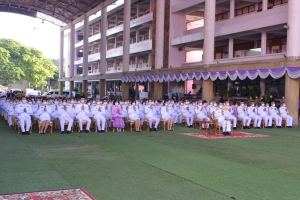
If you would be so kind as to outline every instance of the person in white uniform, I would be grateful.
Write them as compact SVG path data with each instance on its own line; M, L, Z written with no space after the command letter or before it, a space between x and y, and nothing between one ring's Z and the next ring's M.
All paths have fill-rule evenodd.
M106 123L105 110L104 104L103 106L98 98L97 100L96 98L96 105L93 105L92 108L92 113L95 121L96 121L98 129L98 132L104 132Z
M209 117L206 114L206 108L203 106L202 101L203 100L199 100L198 103L198 104L199 105L195 106L194 110L195 108L195 113L197 117L197 119L200 119L202 121L209 121ZM203 122L202 127L203 130L206 126Z
M167 106L169 111L169 115L173 118L175 124L178 123L178 113L176 111L177 109L175 108L176 106L174 102L174 100L172 100L170 104L166 105Z
M157 131L157 128L159 123L159 119L156 115L154 109L155 109L154 102L151 100L149 100L149 104L145 106L145 115L146 113L145 117L149 122L150 129L150 133L152 130L152 122L154 119L155 123L153 131Z
M248 107L248 114L251 119L254 119L254 126L256 129L260 129L261 123L262 118L258 115L258 109L259 108L255 107L255 103L252 101L250 105L252 106Z
M55 99L54 102L54 104L51 104L51 108L52 112L51 111L51 116L54 120L54 129L57 130L59 129L59 116L58 111L59 103L58 99Z
M21 103L17 105L16 110L17 115L18 113L17 119L18 117L20 127L22 132L22 135L29 135L29 132L31 124L31 119L30 115L32 114L32 110L30 105L26 103L28 102L27 101L25 97L22 97L22 101ZM26 123L26 130L25 127L25 121Z
M85 105L85 100L86 99L82 98L80 99L80 103L76 105L75 109L76 117L78 121L81 133L82 131L83 133L83 128L82 123L83 121L87 121L86 130L87 133L91 132L89 131L91 123L91 119L86 115L89 113L89 107L86 103Z
M51 107L48 103L46 99L43 99L43 105L40 106L38 111L39 113L39 120L42 122L41 127L40 134L45 134L51 120Z
M243 119L243 123L244 127L242 128L246 129L250 129L251 118L247 116L246 111L247 108L246 107L244 104L244 102L241 102L240 106L237 108L238 118L239 119Z
M258 109L258 113L260 116L260 117L264 119L266 129L267 128L272 128L272 118L273 117L269 116L269 112L267 111L270 109L265 106L265 102L263 101L261 101L261 105Z
M129 105L127 109L129 120L131 120L135 121L135 126L136 132L140 132L141 131L140 126L141 128L141 122L140 118L137 113L138 109L139 110L137 106L136 105L136 101L133 100L131 104L132 105Z
M230 134L231 130L231 125L230 121L228 121L225 119L223 107L222 103L219 103L219 107L214 111L214 115L217 120L218 120L218 124L222 124L223 135L232 135Z
M286 119L286 127L288 128L292 128L293 118L293 117L289 115L288 116L289 112L286 106L285 102L283 102L281 107L279 108L280 114L281 117L285 119Z
M270 116L273 117L271 118L276 120L276 126L277 128L281 128L282 121L282 117L281 117L277 114L279 114L277 107L275 106L275 102L273 102L272 101L271 106L269 109Z
M69 107L73 106L69 104L68 106L67 101L66 99L63 99L62 105L59 105L58 108L58 112L59 118L61 129L61 134L64 134L64 125L67 120L68 123L67 132L65 133L69 134L70 134L70 133L73 123L74 120L73 119L68 112L68 107Z
M231 106L230 106L228 101L226 101L225 104L224 109L224 113L225 119L228 119L233 120L233 129L236 130L237 119L233 114L233 110Z
M187 99L184 104L181 108L182 114L182 116L186 118L186 122L188 127L192 127L193 123L193 118L194 118L190 112L189 111L189 103Z
M166 121L168 122L168 131L172 131L173 130L172 128L174 121L173 123L173 119L172 117L169 113L169 107L168 107L163 104L163 106L162 106L160 111L161 113L161 118Z

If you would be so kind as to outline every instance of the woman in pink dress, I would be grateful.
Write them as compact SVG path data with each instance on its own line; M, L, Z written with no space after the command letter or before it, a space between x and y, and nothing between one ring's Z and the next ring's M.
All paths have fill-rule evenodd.
M124 122L121 116L122 112L122 109L120 105L119 106L119 101L115 101L114 104L114 106L112 108L112 115L113 125L116 129L117 127L117 132L121 132L121 129L124 128Z

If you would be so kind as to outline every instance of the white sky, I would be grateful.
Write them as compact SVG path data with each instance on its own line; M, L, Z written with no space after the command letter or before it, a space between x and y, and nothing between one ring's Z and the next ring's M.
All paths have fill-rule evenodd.
M28 46L34 47L42 51L45 57L49 58L58 59L59 57L60 27L45 21L43 24L41 19L40 19L17 14L7 13L0 12L0 38L4 38L11 39L19 41L25 45Z

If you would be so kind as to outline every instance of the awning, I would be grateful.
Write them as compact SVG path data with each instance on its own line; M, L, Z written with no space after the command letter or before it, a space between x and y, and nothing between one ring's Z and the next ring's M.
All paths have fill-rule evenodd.
M282 67L284 68L262 69L244 70L228 71L224 71L202 72L184 73L174 74L150 75L140 76L135 76L121 77L122 82L144 82L148 81L153 82L151 81L163 83L161 82L175 81L180 82L178 81L194 80L192 79L199 80L203 79L206 80L211 79L213 82L217 79L224 80L230 78L232 81L238 79L243 80L247 78L253 80L259 77L265 80L269 75L275 79L278 79L282 77L287 73L290 78L295 79L300 77L300 67Z

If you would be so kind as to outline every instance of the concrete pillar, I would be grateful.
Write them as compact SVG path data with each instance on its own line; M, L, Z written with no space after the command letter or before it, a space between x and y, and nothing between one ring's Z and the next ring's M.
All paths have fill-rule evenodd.
M293 118L293 123L294 125L298 125L298 121L299 101L299 78L297 79L293 79L289 77L287 73L286 72L285 81L285 102L289 111L289 116L290 114Z
M214 58L214 49L215 29L215 14L216 0L211 0L209 1L205 1L204 23L204 37L203 56L203 61L204 67L210 67L205 65L213 64Z
M106 83L105 79L101 79L99 82L99 92L100 98L103 98L105 95L106 87Z
M63 94L63 84L64 82L63 81L59 81L59 95L62 96Z
M138 82L135 82L135 99L138 99L139 92L138 87Z
M125 0L124 3L124 14L123 21L124 19L123 38L123 72L128 72L129 70L130 52L130 26L131 8L131 0Z
M266 55L266 54L267 50L266 52L267 46L267 33L266 32L262 32L261 35L261 55Z
M163 84L159 82L154 82L154 99L160 100L163 99Z
M60 50L59 65L59 78L63 78L63 69L64 65L63 67L64 61L64 31L60 31Z
M234 46L234 39L233 38L229 38L229 45L228 52L229 58L233 58Z
M122 98L125 99L129 99L129 83L127 83L123 82L122 85Z
M232 81L229 77L227 83L227 89L229 90L232 85Z
M155 48L155 69L161 69L162 66L163 68L164 60L164 34L165 8L165 0L159 0L155 2L157 3L156 7L156 29Z
M140 67L137 65L139 65L138 61L139 63L138 56L137 54L135 57L136 68Z
M88 75L88 56L89 48L88 44L89 34L89 18L87 17L86 16L84 20L83 33L83 75L84 77Z
M73 23L72 21L72 23L70 33L70 77L74 77L74 64L75 48L75 25Z
M116 19L115 26L118 26L118 15L116 15Z
M151 67L152 65L152 55L151 51L148 55L148 67Z
M85 95L86 99L87 97L87 84L88 84L87 80L83 80L82 83L82 91Z
M71 96L73 91L74 91L74 81L70 81L69 84L69 96Z
M262 10L265 11L268 9L268 0L262 0Z
M265 94L265 79L260 78L260 84L261 96L264 96Z
M105 74L107 69L106 68L106 61L107 41L106 37L107 29L107 9L104 5L104 3L102 3L101 6L101 31L100 48L100 74Z
M153 25L149 26L149 40L152 40L152 34L153 26L151 26Z
M153 12L153 0L150 0L150 12Z
M289 0L288 3L288 24L289 28L287 31L287 56L300 56L300 40L299 36L300 30L300 25L299 21L300 17L300 1L298 0Z
M203 80L202 91L202 100L205 100L209 102L210 100L214 99L213 90L213 81L210 79L206 80Z
M138 4L137 7L137 19L140 15L140 4Z
M235 14L234 12L235 10L235 0L230 0L230 19L233 19Z
M136 33L136 42L139 43L140 42L139 37L139 30L137 30Z

